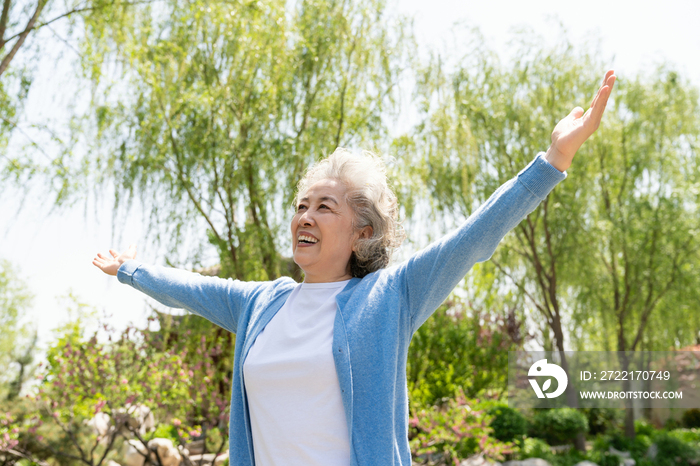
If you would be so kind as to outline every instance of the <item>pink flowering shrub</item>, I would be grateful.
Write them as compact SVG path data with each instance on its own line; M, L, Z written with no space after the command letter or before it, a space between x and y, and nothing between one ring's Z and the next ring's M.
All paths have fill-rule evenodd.
M101 344L95 335L88 339L83 338L79 331L67 331L48 352L48 364L39 377L41 382L37 391L30 399L34 404L40 423L32 430L27 429L25 434L31 437L35 457L45 459L51 457L57 460L99 466L112 459L119 462L118 448L126 436L134 437L145 444L156 435L171 438L176 444L201 439L216 439L217 443L209 448L219 452L226 448L228 429L228 400L230 392L221 394L218 381L226 376L217 373L209 360L221 350L201 340L194 354L186 359L187 349L163 349L152 341L154 333L129 327L115 338L113 329L103 326L109 335L109 341ZM149 408L154 415L156 431L148 432L141 431L126 410L140 405ZM107 432L96 433L87 422L100 412L110 416Z
M17 446L19 442L17 438L18 438L19 429L12 414L9 412L4 413L0 411L0 452L11 450Z
M508 454L513 452L514 444L502 442L492 437L493 430L489 425L493 417L488 415L485 410L480 409L477 402L466 398L460 388L456 397L450 400L442 407L435 406L425 409L420 409L409 421L409 433L411 452L416 463L427 462L431 464L438 460L442 464L459 464L459 460L476 454L480 454L487 458L500 461Z

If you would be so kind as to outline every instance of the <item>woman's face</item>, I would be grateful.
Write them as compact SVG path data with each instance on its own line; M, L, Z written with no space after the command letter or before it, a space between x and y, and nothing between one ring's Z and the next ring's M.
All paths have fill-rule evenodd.
M354 243L361 235L366 237L366 232L354 232L352 223L354 214L345 201L346 187L340 182L333 179L325 179L312 184L301 197L297 206L297 210L291 222L293 253L294 260L305 273L305 283L342 281L351 278L349 263Z

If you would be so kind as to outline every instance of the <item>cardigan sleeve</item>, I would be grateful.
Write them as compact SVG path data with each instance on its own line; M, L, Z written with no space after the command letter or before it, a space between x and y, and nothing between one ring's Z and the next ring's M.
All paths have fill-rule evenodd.
M232 333L236 333L240 316L247 303L260 288L264 287L267 282L245 282L237 280L205 276L184 270L144 264L136 260L129 260L122 264L116 276L120 282L131 286L169 307L185 309L208 320Z
M394 269L394 273L401 293L408 306L411 329L414 333L440 305L475 263L484 261L490 258L501 239L524 218L533 211L555 186L566 177L566 172L560 172L544 159L544 153L539 153L535 159L515 177L500 186L483 205L478 208L459 228L420 251Z

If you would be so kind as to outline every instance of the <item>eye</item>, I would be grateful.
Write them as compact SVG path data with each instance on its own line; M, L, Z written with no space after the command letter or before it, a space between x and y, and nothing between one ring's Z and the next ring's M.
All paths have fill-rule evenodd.
M330 207L324 204L321 204L319 207L319 209L326 208L326 209L330 209Z
M306 206L302 204L301 204L297 207L297 211L300 211L306 208Z

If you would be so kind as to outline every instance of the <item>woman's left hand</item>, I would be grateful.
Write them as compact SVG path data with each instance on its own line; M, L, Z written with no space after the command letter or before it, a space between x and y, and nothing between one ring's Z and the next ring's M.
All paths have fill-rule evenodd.
M118 253L117 251L110 249L109 252L111 256L97 252L97 256L93 260L93 264L105 273L109 275L116 276L121 265L128 260L136 258L136 245L132 244L124 253Z
M562 172L569 168L577 151L584 142L596 131L599 126L609 97L616 79L613 70L609 70L606 74L602 84L592 102L591 106L585 113L581 107L574 108L569 115L560 121L553 130L551 137L552 143L545 156L546 160L557 169Z

